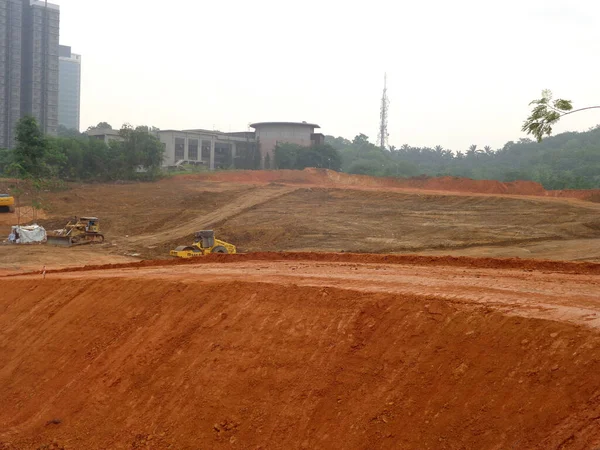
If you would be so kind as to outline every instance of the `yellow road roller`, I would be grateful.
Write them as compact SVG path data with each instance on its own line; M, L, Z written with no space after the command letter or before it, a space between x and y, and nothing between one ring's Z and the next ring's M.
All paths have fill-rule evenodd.
M235 245L216 239L215 239L213 230L203 230L195 233L195 239L193 244L188 246L180 246L175 249L170 251L170 256L181 258L190 258L204 256L211 254L235 254L237 251Z

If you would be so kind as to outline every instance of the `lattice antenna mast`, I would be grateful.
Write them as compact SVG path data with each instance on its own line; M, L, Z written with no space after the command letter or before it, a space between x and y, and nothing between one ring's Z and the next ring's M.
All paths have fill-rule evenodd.
M380 123L378 139L380 144L381 149L386 149L389 135L388 130L388 123L389 101L387 94L387 73L384 76L384 86L382 98L381 102L380 119Z

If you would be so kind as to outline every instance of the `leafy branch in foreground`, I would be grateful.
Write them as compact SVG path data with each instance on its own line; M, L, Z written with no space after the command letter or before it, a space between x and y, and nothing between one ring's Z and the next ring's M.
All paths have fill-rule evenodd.
M553 96L551 90L542 90L542 98L532 101L529 106L534 106L530 116L526 119L521 130L532 135L540 142L544 136L550 136L552 133L552 128L563 116L590 109L600 108L600 106L592 106L574 110L570 100L561 99L553 100Z

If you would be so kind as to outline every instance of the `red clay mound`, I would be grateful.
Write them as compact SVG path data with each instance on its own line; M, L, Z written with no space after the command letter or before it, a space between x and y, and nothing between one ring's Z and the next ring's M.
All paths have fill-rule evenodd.
M538 195L544 195L545 191L541 185L537 183L528 181L522 181L507 183L491 180L476 180L464 178L450 177L443 177L435 178L423 176L406 179L390 178L380 178L361 175L351 175L324 170L312 169L307 169L307 171L316 171L335 184L346 185L371 186L378 186L402 188L412 188L428 190L438 190L458 192L497 194Z
M591 201L596 203L600 203L600 189L595 189L591 190L561 190L547 191L546 195L551 197L568 198L574 198L587 201Z
M514 258L486 258L439 256L403 255L367 254L351 253L285 252L255 252L246 254L224 255L211 254L201 258L183 259L172 258L159 260L149 260L116 264L96 265L51 270L47 273L57 273L80 272L108 269L119 269L187 265L193 265L219 263L236 263L246 261L297 261L334 262L354 264L398 264L424 266L442 266L461 267L475 269L507 269L531 271L532 270L585 275L600 275L600 264L591 262L578 262L539 260ZM19 276L18 273L11 276Z
M537 183L529 181L520 181L507 183L494 180L475 180L466 178L444 177L439 178L428 178L420 182L414 179L407 180L408 185L415 188L440 190L464 192L474 193L497 194L534 195L544 195L545 191L543 187Z
M309 168L302 171L286 170L264 171L237 171L198 175L185 175L181 177L196 179L200 178L213 181L258 184L276 183L293 184L302 184L331 187L363 187L404 188L469 193L519 195L562 197L567 198L575 198L583 200L600 201L600 190L582 190L546 191L541 184L529 181L502 182L494 180L475 180L466 178L450 177L433 178L424 176L406 179L373 177L364 175L354 175L336 172L325 169L319 169Z
M591 330L551 321L506 316L484 307L401 295L365 293L333 289L248 283L202 283L190 281L108 279L4 280L0 308L0 449L76 448L83 449L313 448L497 449L502 448L537 449L591 449L600 442L596 419L600 416L600 337Z

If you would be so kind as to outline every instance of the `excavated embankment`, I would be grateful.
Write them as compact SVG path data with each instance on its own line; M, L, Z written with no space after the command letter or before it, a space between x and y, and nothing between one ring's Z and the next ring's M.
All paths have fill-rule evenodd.
M586 190L547 190L539 183L531 181L524 181L504 182L496 180L478 180L466 178L445 176L439 177L420 176L411 178L389 178L347 174L324 169L307 168L301 171L295 170L249 171L237 171L198 175L182 175L181 179L204 179L225 182L248 183L268 183L307 184L321 186L333 186L337 188L350 187L362 187L412 189L470 193L505 195L519 195L570 198L596 202L600 201L600 190L596 189Z
M76 279L3 279L0 303L0 449L67 448L71 449L194 448L341 448L498 449L503 448L588 449L600 443L600 336L592 329L559 322L503 315L490 307L387 293L359 292L329 288L245 282L222 283L200 282L192 279L168 280L92 278Z

